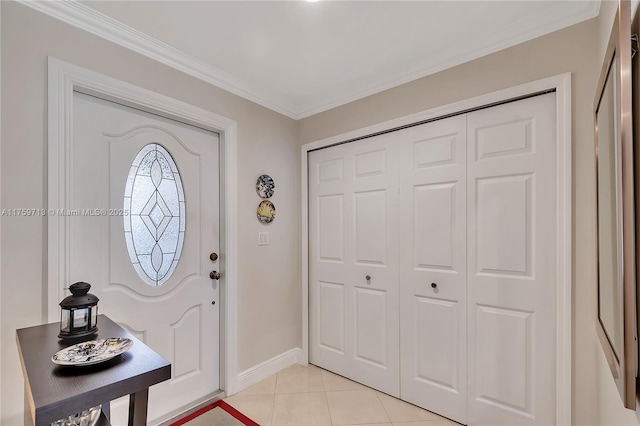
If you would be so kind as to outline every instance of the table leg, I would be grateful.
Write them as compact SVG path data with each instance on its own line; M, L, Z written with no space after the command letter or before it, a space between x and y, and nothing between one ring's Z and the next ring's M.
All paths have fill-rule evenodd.
M128 426L146 426L147 417L148 399L148 388L147 388L130 395Z
M102 404L102 411L107 419L108 420L110 420L110 401L108 401L103 403Z
M24 396L24 425L26 426L30 426L34 425L34 421L32 417L31 412L27 391L25 387Z

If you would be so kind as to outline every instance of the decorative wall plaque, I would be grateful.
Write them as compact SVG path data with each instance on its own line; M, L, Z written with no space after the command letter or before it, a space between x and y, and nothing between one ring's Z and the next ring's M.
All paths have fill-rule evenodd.
M257 211L257 217L261 223L271 223L275 218L276 213L276 209L272 202L268 200L263 200L259 205Z
M273 194L275 189L275 185L274 181L270 176L265 174L260 176L257 180L256 185L256 190L259 196L264 199L270 198Z

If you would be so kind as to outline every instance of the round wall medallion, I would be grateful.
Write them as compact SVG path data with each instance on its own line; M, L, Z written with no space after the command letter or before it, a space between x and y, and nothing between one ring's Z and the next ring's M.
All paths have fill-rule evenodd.
M270 198L273 194L275 189L275 185L274 181L270 176L265 174L260 176L257 180L256 185L256 190L258 194L261 198Z
M263 200L259 205L257 211L257 217L261 223L271 223L275 218L276 213L276 209L272 202L268 200Z

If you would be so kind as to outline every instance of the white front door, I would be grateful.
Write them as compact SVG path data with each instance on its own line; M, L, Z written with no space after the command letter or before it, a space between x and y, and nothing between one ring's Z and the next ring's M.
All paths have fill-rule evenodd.
M311 153L309 157L310 287L310 362L348 377L394 396L399 396L399 342L397 222L398 206L398 175L397 150L393 149L394 133L371 140L357 142Z
M219 388L219 283L209 278L210 271L218 270L219 262L212 262L209 257L212 252L219 253L219 142L217 134L178 122L76 92L73 101L73 140L71 144L69 179L70 216L66 216L69 232L69 282L86 281L92 285L91 292L100 298L99 312L108 315L172 363L172 380L151 387L149 397L149 424L155 424L212 396ZM121 401L112 404L112 424L126 424L126 404Z
M468 420L472 425L555 425L556 332L557 254L556 239L557 227L555 94L551 93L474 112L468 114L467 186L468 236L467 292L468 296L469 393Z
M461 115L409 128L398 132L400 155L400 308L401 397L405 400L462 423L466 423L467 404L466 259L466 115Z

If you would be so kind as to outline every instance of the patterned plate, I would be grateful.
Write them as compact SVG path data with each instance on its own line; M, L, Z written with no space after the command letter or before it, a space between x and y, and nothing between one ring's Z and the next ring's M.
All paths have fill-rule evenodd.
M111 359L123 353L133 346L133 340L126 338L108 338L83 342L66 348L53 355L51 359L55 364L66 366L83 366L97 364Z
M276 209L272 202L268 200L263 200L259 205L257 211L257 217L261 223L271 223L275 218L276 213Z
M269 198L273 195L275 189L275 185L274 181L271 176L265 174L260 176L257 180L256 185L256 190L259 196L264 199Z

